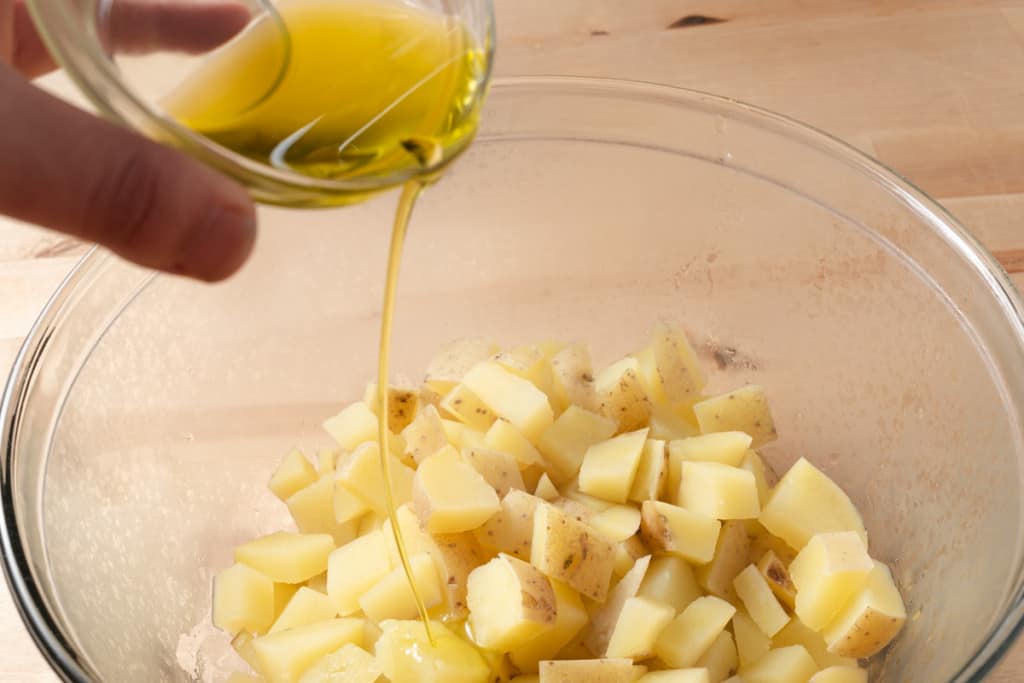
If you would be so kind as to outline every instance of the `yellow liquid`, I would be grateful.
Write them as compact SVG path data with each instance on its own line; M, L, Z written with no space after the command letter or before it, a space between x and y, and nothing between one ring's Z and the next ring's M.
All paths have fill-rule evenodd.
M347 188L324 192L319 205L345 204L443 166L469 144L477 125L488 64L486 51L457 20L391 0L285 0L277 6L288 35L270 18L261 19L226 46L209 56L164 102L165 110L180 122L230 150L259 163L320 179L348 182Z

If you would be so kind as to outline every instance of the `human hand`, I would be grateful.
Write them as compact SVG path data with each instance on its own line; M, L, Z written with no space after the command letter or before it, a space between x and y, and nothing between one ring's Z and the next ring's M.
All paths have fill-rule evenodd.
M153 142L71 106L37 88L26 80L56 69L21 0L0 0L0 213L104 245L125 258L148 267L208 281L218 281L234 273L247 259L256 238L255 206L241 186L181 153ZM250 16L245 7L227 0L204 4L177 4L163 0L119 0L109 27L109 38L120 51L139 53L159 49L198 53L208 51L231 38L248 23Z

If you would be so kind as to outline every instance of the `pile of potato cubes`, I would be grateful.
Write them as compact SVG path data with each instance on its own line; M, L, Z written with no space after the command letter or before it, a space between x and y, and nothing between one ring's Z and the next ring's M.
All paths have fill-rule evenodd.
M750 385L713 398L702 395L706 380L686 335L674 326L658 325L648 346L595 374L585 345L544 343L501 351L480 339L454 342L432 361L422 387L388 389L389 459L399 525L416 585L432 618L430 643L397 552L386 505L377 435L377 388L324 423L341 450L321 452L316 469L299 451L288 454L272 477L269 488L288 505L299 533L280 532L243 544L235 550L236 564L215 577L213 623L234 635L233 646L256 674L234 674L231 680L282 683L479 683L503 681L554 683L854 683L868 680L856 661L881 651L906 620L904 606L887 566L871 558L862 517L841 488L803 458L778 481L755 449L777 437L763 389Z

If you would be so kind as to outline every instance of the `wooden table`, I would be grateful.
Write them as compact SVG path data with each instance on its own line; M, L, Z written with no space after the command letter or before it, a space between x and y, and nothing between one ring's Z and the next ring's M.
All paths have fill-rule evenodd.
M995 253L1020 286L1024 284L1024 0L718 0L699 3L694 0L497 0L499 20L498 74L569 74L628 78L666 83L724 94L787 114L835 134L882 160L944 203ZM0 233L0 368L8 367L19 344L47 297L87 248L82 244L29 227L2 221ZM56 680L29 640L5 592L0 592L0 681L23 682ZM1024 679L1024 640L989 680L1010 682ZM46 85L68 94L67 84L55 79Z

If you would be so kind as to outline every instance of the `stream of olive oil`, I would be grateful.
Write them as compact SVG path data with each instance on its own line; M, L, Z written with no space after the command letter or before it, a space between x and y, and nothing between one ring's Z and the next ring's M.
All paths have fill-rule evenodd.
M395 511L387 452L388 421L387 398L392 321L402 250L411 212L422 187L437 178L446 164L468 146L476 131L490 56L460 21L392 0L284 0L276 6L287 32L269 20L257 21L239 37L207 58L163 103L167 111L180 122L230 150L253 161L321 180L357 182L323 191L319 207L351 203L400 182L404 183L393 225L383 302L378 369L379 442L389 515L400 559L431 645L436 646L427 610L413 577Z

